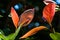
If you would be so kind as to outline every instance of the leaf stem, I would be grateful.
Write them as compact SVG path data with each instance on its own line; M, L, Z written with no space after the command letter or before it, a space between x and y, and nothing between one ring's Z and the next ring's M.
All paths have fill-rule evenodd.
M51 27L53 26L51 25L53 24L49 23L53 32L54 33L55 33L55 29Z
M13 40L15 39L19 32L22 26L21 24L16 30L14 34L11 38Z

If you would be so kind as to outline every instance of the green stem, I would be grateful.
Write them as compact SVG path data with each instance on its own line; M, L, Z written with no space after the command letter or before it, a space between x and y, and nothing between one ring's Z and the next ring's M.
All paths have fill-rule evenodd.
M1 34L0 33L0 38L4 40L7 40L5 35Z
M53 27L52 29L52 24L50 23L51 28L53 32L54 33L55 33L55 29Z
M54 27L53 29L53 33L56 33Z
M17 30L16 30L14 34L11 38L13 40L15 39L19 32L22 26L23 25L20 25Z

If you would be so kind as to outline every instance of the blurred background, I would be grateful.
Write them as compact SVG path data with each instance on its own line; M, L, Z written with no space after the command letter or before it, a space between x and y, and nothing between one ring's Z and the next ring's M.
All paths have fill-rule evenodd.
M0 29L2 29L5 32L5 35L7 35L14 32L15 31L15 28L10 15L10 11L12 6L16 11L18 15L20 16L22 12L23 13L26 10L31 8L35 8L36 9L36 14L35 14L36 16L43 16L40 13L42 13L42 9L45 7L45 4L42 3L42 1L39 0L0 0ZM58 32L60 32L60 11L57 11L54 17L54 19L53 19L52 24L56 31ZM20 38L20 35L22 35L27 32L27 31L26 29L28 29L28 31L33 28L32 26L39 26L42 23L43 24L41 20L41 23L39 23L39 21L37 21L38 20L40 19L36 17L34 17L35 20L32 21L32 23L30 25L28 25L28 27L25 28L23 28L23 30L20 31L24 31L23 33L20 33L20 35L19 35ZM60 8L60 0L54 0L58 6L59 5ZM48 39L52 40L49 37ZM34 38L36 35L34 35ZM39 12L40 10L41 12ZM25 29L26 31L24 31ZM46 34L45 36L47 36ZM39 34L39 33L36 33ZM46 39L47 37L45 38ZM36 19L38 19L36 20ZM42 32L42 33L44 33ZM36 22L35 22L36 21ZM46 24L45 24L46 25ZM42 39L42 38L41 38ZM40 40L40 39L39 40Z

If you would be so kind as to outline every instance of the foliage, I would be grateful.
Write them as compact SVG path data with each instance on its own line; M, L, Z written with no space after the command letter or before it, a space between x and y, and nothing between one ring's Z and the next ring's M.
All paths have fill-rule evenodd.
M16 27L16 29L14 33L12 33L7 36L6 36L2 30L0 30L0 40L15 40L15 39L18 34L21 28L22 28L22 26L27 26L32 20L34 18L34 11L35 9L33 8L33 9L29 9L23 12L19 17L13 7L11 8L11 17L15 27ZM49 3L47 6L45 6L44 10L43 10L43 18L46 19L44 20L45 22L47 21L49 24L51 26L53 33L50 33L50 36L53 40L60 40L60 33L56 32L53 30L51 23L52 22L55 13L55 7L56 7L56 4L55 3ZM45 28L48 29L46 26L39 26L39 27L36 27L27 32L25 35L23 35L22 37L19 37L23 39L24 38L27 38L23 40L33 40L34 39L33 37L29 38L29 36L31 36L38 32L38 31L45 29ZM2 17L1 14L0 17ZM28 16L26 17L26 16ZM45 20L47 20L45 21Z
M57 33L50 33L50 37L54 40L60 40L60 33L56 32Z

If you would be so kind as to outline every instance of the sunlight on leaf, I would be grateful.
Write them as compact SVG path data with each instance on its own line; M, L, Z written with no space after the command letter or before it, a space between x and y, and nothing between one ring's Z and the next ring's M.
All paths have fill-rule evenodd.
M2 40L1 37L0 40Z

